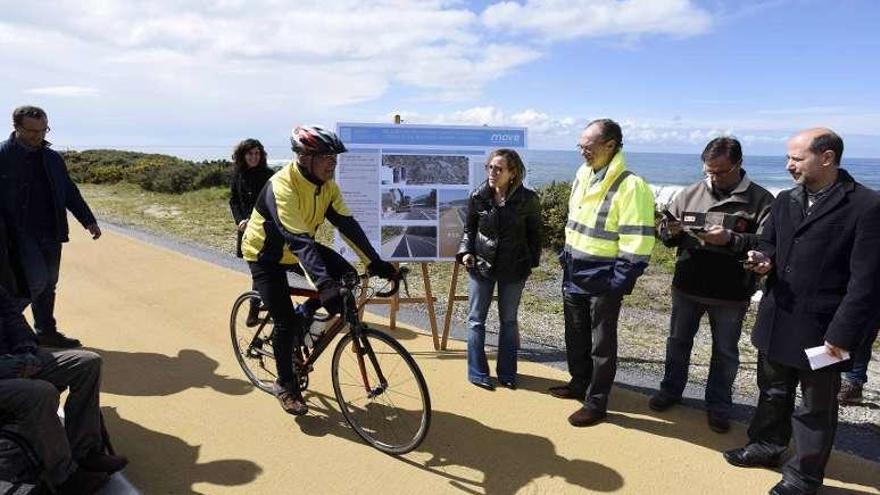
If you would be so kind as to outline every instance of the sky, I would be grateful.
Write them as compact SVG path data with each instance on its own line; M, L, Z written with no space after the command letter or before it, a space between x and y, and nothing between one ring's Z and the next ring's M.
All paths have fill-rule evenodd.
M334 127L337 122L391 122L396 113L407 123L526 126L531 149L573 149L584 124L595 118L610 117L623 124L626 150L698 153L710 138L724 134L741 138L746 154L784 155L786 138L799 129L827 125L843 135L849 157L880 157L880 2L873 0L722 1L718 0L327 0L323 1L251 0L164 0L138 1L88 0L27 2L0 0L0 110L8 113L21 104L36 104L48 111L54 148L97 148L158 149L192 147L194 154L226 156L238 140L254 136L270 147L283 146L292 127L302 123Z

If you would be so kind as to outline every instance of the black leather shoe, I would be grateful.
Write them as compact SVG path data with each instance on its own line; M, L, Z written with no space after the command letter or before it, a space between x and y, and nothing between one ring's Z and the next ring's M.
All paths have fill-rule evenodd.
M566 399L575 399L583 401L585 398L585 391L579 391L571 389L568 385L559 386L551 387L548 390L551 395L557 398Z
M586 427L594 425L602 421L607 415L605 411L601 411L583 407L569 416L568 420L571 425L577 427Z
M753 443L741 448L729 450L723 453L724 458L729 464L740 467L759 467L774 468L779 466L781 462L782 454L773 454L769 453L762 446Z
M476 386L485 390L491 391L495 391L495 387L490 380L486 379L487 380L483 380L471 381L472 384Z
M650 409L658 412L662 412L668 409L674 405L679 403L682 399L673 398L661 392L660 392L650 397L648 404Z
M707 421L710 429L717 433L726 433L730 430L731 426L730 421L727 416L722 415L711 412L707 412Z
M817 490L811 490L805 489L793 483L783 479L772 488L768 493L771 495L813 495L817 493Z
M109 480L109 474L102 472L92 472L79 468L66 479L62 484L57 487L55 492L59 495L91 495L97 493Z
M92 452L86 456L77 460L77 464L84 470L92 472L101 472L111 474L120 471L126 467L129 461L125 456L107 454L99 452Z
M502 386L511 390L516 390L517 386L515 381L503 380L499 380L499 382Z
M260 324L261 319L259 318L260 306L256 305L251 305L249 308L246 320L246 327L254 327Z
M39 346L44 347L68 349L81 347L81 343L78 339L66 337L64 334L58 331L50 332L44 332L36 331L36 338Z

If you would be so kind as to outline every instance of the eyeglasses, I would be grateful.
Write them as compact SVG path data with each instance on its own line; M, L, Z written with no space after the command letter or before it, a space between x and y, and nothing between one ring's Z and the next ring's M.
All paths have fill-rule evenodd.
M737 170L740 165L738 164L733 165L732 167L724 171L717 172L708 170L704 163L703 168L703 172L704 176L718 177L722 177L727 175Z
M595 147L605 144L610 140L606 140L604 141L599 141L592 143L584 145L579 143L576 145L576 149L582 154L587 150L591 150L597 148Z
M494 165L486 165L485 169L487 173L491 174L492 173L500 174L506 171L507 169L501 166L497 165L493 166Z
M31 133L35 133L44 134L49 133L52 129L48 126L44 128L40 129L29 129L23 126L17 126L19 130L24 131Z

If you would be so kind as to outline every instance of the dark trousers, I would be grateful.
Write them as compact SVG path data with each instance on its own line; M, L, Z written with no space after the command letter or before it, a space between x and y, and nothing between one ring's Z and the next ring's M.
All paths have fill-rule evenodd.
M54 317L54 311L56 295L56 286L59 279L62 245L59 241L39 241L32 239L22 239L22 263L30 294L35 330L40 333L51 333L57 331L56 321Z
M712 350L707 384L705 390L706 407L710 412L727 417L732 407L732 388L739 366L739 357L738 344L741 334L743 319L748 308L748 303L736 304L704 304L673 289L670 323L670 334L667 341L664 377L660 387L661 393L671 398L680 399L688 380L691 351L703 315L708 314L712 337Z
M2 427L23 436L33 448L44 465L49 481L57 485L64 481L76 468L75 460L102 448L103 441L101 433L99 399L101 360L94 352L79 350L60 350L51 352L41 349L36 352L41 362L41 369L35 376L25 379L0 379L0 415L8 419ZM58 411L61 393L65 388L70 391L64 406L64 424L59 420Z
M274 328L272 345L275 358L277 375L279 383L298 391L298 382L294 378L292 357L294 348L303 344L303 317L294 310L287 273L291 267L272 262L248 262L252 275L254 288L256 289L273 320ZM338 280L346 273L355 271L353 267L340 255L328 247L318 244L317 248L332 278Z
M618 319L622 301L622 294L594 296L571 294L564 294L564 309L566 349L569 371L572 377L569 386L575 392L585 391L586 397L584 407L604 412L607 408L608 397L615 377L617 365L617 331Z
M837 396L841 381L840 373L820 370L807 370L789 367L769 360L765 354L760 353L758 363L758 376L759 394L758 405L748 431L750 443L758 443L774 454L780 454L785 451L793 435L797 450L782 469L784 478L807 489L816 489L823 483L824 471L832 449L837 426L838 406ZM795 409L796 388L800 382L803 402Z

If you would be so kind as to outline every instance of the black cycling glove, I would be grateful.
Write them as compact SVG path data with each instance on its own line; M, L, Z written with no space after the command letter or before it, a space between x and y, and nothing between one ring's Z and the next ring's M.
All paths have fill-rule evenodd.
M370 274L374 275L387 280L393 280L397 275L397 269L389 262L380 259L370 263L367 268Z
M329 284L324 288L319 291L319 296L322 304L326 311L331 315L342 313L343 305L343 298L340 291L341 287L335 283L333 284Z

